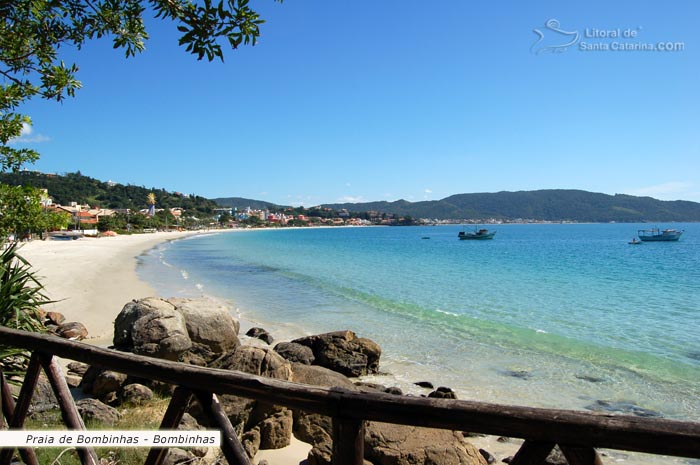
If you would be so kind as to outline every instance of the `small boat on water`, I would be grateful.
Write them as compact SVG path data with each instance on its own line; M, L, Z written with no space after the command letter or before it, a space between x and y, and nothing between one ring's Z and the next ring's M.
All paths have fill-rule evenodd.
M636 238L633 238L632 240L627 243L634 245L637 245L642 243L643 242Z
M646 229L638 230L638 235L640 240L645 242L660 241L678 241L685 230L667 229L661 230L658 228L653 228L651 229Z
M458 234L458 238L461 240L485 240L492 239L496 233L496 231L490 231L487 229L482 228L477 230L476 228L474 232L470 232L460 231Z

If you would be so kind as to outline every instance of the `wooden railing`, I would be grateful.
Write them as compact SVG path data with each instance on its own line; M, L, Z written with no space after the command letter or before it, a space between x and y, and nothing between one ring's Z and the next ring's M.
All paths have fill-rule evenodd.
M370 421L448 429L519 438L526 440L511 463L517 465L541 464L555 445L559 446L571 465L591 465L601 463L596 447L695 458L700 458L700 424L662 419L490 404L477 402L352 392L344 389L307 386L233 371L205 368L125 353L49 336L0 328L0 344L23 348L33 353L16 405L2 376L2 411L10 428L22 428L41 368L45 371L57 396L66 425L72 429L85 429L54 356L78 361L141 378L162 381L177 386L160 427L168 430L177 427L192 396L196 397L214 426L222 432L222 452L230 464L245 465L251 464L217 398L216 394L232 394L333 417L333 465L362 465L364 456L364 422ZM153 448L146 459L146 465L160 465L167 449ZM97 456L91 448L79 449L82 464L98 464ZM27 465L37 463L31 448L19 451ZM0 453L0 465L9 465L14 450L7 448Z

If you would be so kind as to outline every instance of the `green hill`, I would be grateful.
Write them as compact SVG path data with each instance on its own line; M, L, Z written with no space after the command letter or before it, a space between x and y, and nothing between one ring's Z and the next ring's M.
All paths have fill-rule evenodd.
M175 192L169 192L163 189L103 182L83 175L79 172L60 175L42 173L34 171L24 171L16 173L0 173L0 182L9 185L27 185L48 190L49 195L56 204L68 205L72 202L103 208L141 210L148 207L147 200L148 193L154 192L156 199L156 208L169 208L180 207L184 209L191 215L211 215L213 208L217 207L216 203L201 196L183 194Z
M459 194L436 201L409 202L404 200L392 202L378 202L347 204L329 204L323 206L335 209L346 209L351 212L374 211L404 215L409 215L415 218L456 219L487 219L492 218L502 220L529 219L551 221L608 222L700 221L700 203L685 201L663 201L647 197L638 197L620 194L612 195L576 190L538 190L530 191L487 193Z
M263 201L237 197L229 197L225 198L216 198L211 200L221 207L236 208L239 210L244 210L248 207L255 210L259 210L270 209L270 210L284 208L272 203Z

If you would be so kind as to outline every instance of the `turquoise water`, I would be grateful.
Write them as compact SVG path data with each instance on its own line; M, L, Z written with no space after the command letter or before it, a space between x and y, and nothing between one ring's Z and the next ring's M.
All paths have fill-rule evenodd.
M206 294L231 301L246 325L264 325L279 341L330 330L350 329L381 344L383 374L372 379L418 394L424 393L411 382L425 380L454 388L462 399L561 408L592 409L598 400L664 417L700 420L700 244L700 224L672 225L687 232L678 243L646 243L634 246L627 243L643 225L617 224L499 225L494 241L457 241L458 226L387 228L294 229L238 232L203 236L165 244L144 256L138 271L163 295L192 296Z

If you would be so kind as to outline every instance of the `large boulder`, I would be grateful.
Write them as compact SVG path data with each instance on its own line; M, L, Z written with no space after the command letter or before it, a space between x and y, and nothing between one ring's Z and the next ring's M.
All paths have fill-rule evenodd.
M221 354L234 349L239 345L238 333L240 327L238 321L234 319L227 307L210 299L198 299L172 298L168 300L184 318L189 337L195 343L201 344L207 347L214 353Z
M96 399L87 398L76 401L76 405L77 409L84 420L87 423L93 422L99 425L112 425L116 423L121 416L117 410L103 403Z
M305 337L297 339L291 342L310 347L315 357L314 364L325 367L351 377L357 377L378 372L381 349L377 343L365 338L358 338L354 332L346 330Z
M237 432L243 435L246 445L246 450L254 455L258 448L278 448L288 446L292 432L292 414L288 409L272 405L268 403L231 395L221 395L219 399L223 409ZM269 348L240 346L214 362L211 366L215 368L242 371L250 374L289 381L292 377L292 371L291 364Z
M487 465L486 461L476 448L472 445L463 441L461 434L453 431L373 422L368 422L365 432L365 458L377 465Z
M331 461L332 441L332 418L323 415L310 413L300 410L294 410L293 436L302 441L311 444L312 448L308 456L309 465L330 465ZM300 363L296 363L292 365L293 372L292 381L296 383L335 388L341 388L353 391L359 390L346 376L321 366L312 366Z
M150 297L126 304L115 320L114 344L118 349L131 351L137 354L172 360L177 360L179 355L191 347L192 343L187 330L184 318L171 302L158 298Z

